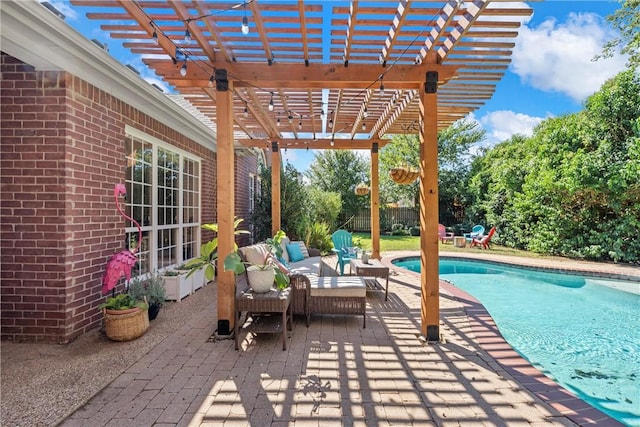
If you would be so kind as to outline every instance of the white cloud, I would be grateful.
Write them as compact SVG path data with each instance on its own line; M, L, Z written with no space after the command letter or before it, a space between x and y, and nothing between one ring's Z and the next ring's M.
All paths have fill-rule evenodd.
M486 132L486 138L477 146L490 147L511 137L516 134L520 134L526 136L531 136L535 127L547 117L537 117L506 110L501 110L488 113L478 119L471 113L466 120L477 122Z
M571 13L565 23L559 23L554 19L548 18L537 27L530 28L526 26L522 26L513 54L512 71L520 77L524 83L541 90L549 92L558 92L566 95L579 102L597 91L606 80L612 77L625 68L626 59L619 55L611 59L591 61L600 52L604 43L615 36L600 16L592 13Z

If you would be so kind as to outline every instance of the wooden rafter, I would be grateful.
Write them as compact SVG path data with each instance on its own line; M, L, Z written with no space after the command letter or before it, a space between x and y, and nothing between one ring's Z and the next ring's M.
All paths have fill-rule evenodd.
M339 138L359 139L363 133L361 127L365 122L367 135L403 133L418 116L418 92L428 69L439 73L439 99L438 127L443 128L484 104L507 69L523 16L531 15L531 9L515 3L492 7L497 0L444 0L440 2L399 0L394 3L350 1L314 2L282 0L228 3L198 0L71 0L72 4L89 7L88 18L102 20L101 27L134 53L146 55L143 62L209 119L215 122L215 91L208 86L214 69L226 69L238 95L234 97L235 137L268 138L285 134L297 139L302 135L322 133L317 104L330 101ZM188 76L179 75L181 63L173 64L177 50L188 57ZM246 12L251 29L248 36L241 33L239 23ZM389 109L391 94L403 90L403 98ZM383 97L376 91L381 74L387 93ZM195 42L183 42L186 23ZM271 92L275 102L274 112L267 109ZM155 26L160 35L156 45L151 37ZM248 102L249 117L244 117L243 98ZM292 124L287 123L288 110L295 116ZM381 67L380 55L391 66ZM371 116L364 119L365 107ZM423 64L413 65L417 57ZM302 129L297 128L302 116Z
M400 30L405 20L408 15L410 4L409 0L401 0L398 5L396 11L392 24L389 30L381 52L379 60L382 65L386 66L389 56L396 41L400 34Z

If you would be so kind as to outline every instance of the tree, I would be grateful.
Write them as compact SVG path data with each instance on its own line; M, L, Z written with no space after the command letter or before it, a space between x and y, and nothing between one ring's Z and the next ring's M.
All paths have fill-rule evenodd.
M621 53L629 55L629 60L627 65L632 69L637 69L640 64L640 31L637 30L640 28L640 0L625 0L621 2L622 6L612 14L606 18L619 32L620 36L606 43L603 48L602 54L593 59L608 58L614 56L618 48L621 47Z
M280 175L281 179L281 229L285 231L290 238L295 239L303 237L310 224L309 211L309 198L305 187L301 179L301 174L292 165L287 163ZM271 167L263 167L260 172L261 180L261 191L256 201L254 210L251 219L254 229L253 233L256 240L263 241L271 236L272 219L271 208L272 195L271 182Z
M469 150L471 146L484 138L485 133L476 122L465 120L460 120L438 133L439 196L440 220L447 225L455 222L453 209L454 201L464 204L467 199L466 190L469 171ZM391 144L386 145L381 151L380 162L381 169L385 172L380 174L381 202L385 203L396 202L400 200L406 200L417 206L419 194L418 181L408 185L396 184L386 172L396 167L406 165L419 169L419 137L415 135L395 135Z
M584 110L578 113L546 120L536 127L531 138L515 137L489 150L474 163L470 191L475 199L470 211L476 214L480 223L497 226L500 243L537 252L600 260L637 263L640 258L640 241L636 238L640 233L640 109L640 76L628 69L607 82L586 101Z
M369 181L369 164L360 156L353 151L347 150L326 150L317 153L305 175L309 178L310 186L326 192L338 193L342 201L342 212L348 217L356 214L359 210L368 206L369 202L369 197L357 196L354 192L355 186L360 183Z
M337 220L342 207L341 197L339 193L322 191L316 188L309 188L308 192L310 204L310 216L312 222L317 222L326 224L329 229L335 229Z

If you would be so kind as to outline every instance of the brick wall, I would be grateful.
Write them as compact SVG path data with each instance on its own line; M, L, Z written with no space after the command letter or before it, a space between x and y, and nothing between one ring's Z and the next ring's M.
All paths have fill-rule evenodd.
M124 128L126 124L202 158L202 223L216 222L215 154L134 108L74 76L61 72L43 72L2 53L0 66L2 72L1 127L2 137L0 162L1 270L0 320L2 340L66 342L100 325L103 317L97 307L104 299L101 294L101 278L108 259L121 248L125 224L113 205L113 186L125 178ZM249 177L242 172L236 180L240 188Z

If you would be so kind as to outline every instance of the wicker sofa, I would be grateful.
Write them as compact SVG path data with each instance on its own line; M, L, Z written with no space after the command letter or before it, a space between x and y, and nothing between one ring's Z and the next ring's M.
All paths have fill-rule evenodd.
M361 277L353 276L336 276L336 271L322 261L320 251L312 248L305 248L305 258L299 261L293 262L285 257L290 271L291 287L293 288L292 305L293 314L306 316L306 325L309 326L311 314L363 314L363 328L366 328L366 285ZM264 244L255 244L238 249L243 260L256 264L262 262L268 249ZM289 242L293 243L304 244L301 242ZM285 241L283 245L290 243Z

